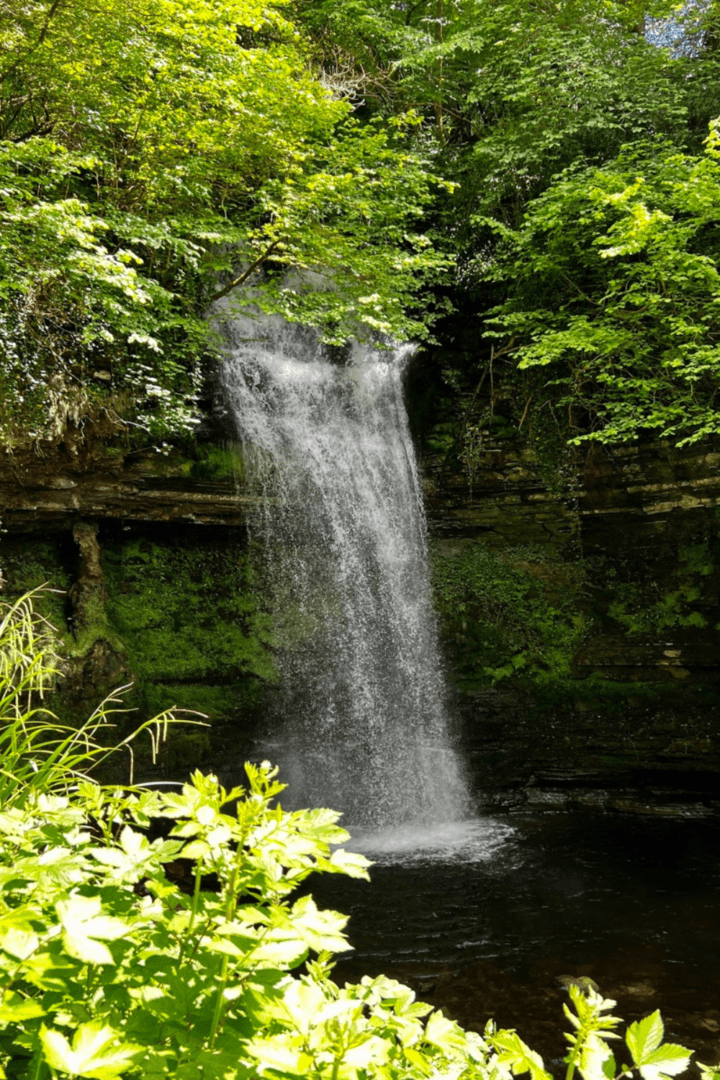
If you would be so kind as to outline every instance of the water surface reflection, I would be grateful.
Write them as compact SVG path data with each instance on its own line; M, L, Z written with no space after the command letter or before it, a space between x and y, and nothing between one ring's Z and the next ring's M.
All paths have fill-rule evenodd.
M701 1060L716 1061L720 1030L720 829L716 822L640 819L608 815L547 814L481 821L423 831L356 835L354 846L375 860L371 883L319 878L310 885L319 902L350 914L349 935L356 952L336 968L339 980L383 971L412 984L424 999L443 1007L464 1025L481 1030L490 1014L501 1024L515 1028L550 1061L560 1061L563 1051L561 1007L566 995L560 984L564 975L591 975L606 995L618 999L617 1013L630 1021L661 1007L669 1036L698 1049Z

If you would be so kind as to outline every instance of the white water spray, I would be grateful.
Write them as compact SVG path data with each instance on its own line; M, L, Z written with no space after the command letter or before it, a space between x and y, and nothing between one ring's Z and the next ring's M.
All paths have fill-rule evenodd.
M294 805L325 805L344 812L346 822L372 827L456 821L468 815L469 803L462 771L449 739L444 687L428 575L425 523L414 454L402 397L402 373L411 350L378 351L358 344L340 358L319 344L313 333L278 319L240 320L227 325L228 354L223 373L225 393L241 439L248 480L262 485L265 496L253 526L262 541L275 622L280 642L280 681L276 701L278 732L268 753L279 763Z

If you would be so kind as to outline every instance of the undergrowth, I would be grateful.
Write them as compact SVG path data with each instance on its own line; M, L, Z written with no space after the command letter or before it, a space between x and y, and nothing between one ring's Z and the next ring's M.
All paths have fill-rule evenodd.
M246 785L226 792L214 777L197 773L178 791L102 787L86 771L99 749L92 742L93 723L75 736L57 727L32 699L43 691L53 671L41 645L48 626L36 622L30 596L2 608L0 723L16 738L0 799L0 1076L22 1080L74 1077L102 1080L136 1076L190 1080L256 1080L261 1077L318 1080L506 1080L529 1072L531 1080L552 1080L541 1058L512 1030L499 1029L490 1021L482 1034L464 1031L440 1012L416 1000L412 990L383 976L340 987L331 977L333 956L348 949L344 915L318 909L310 895L294 898L295 889L314 871L367 877L369 863L341 847L349 838L330 809L285 812L277 802L283 788L270 764L246 765ZM642 1080L664 1080L685 1071L691 1051L665 1042L659 1011L627 1028L622 1059L609 1050L620 1023L596 988L571 983L566 1080L618 1080L639 1074ZM191 887L183 887L173 869L189 867ZM720 1080L720 1069L702 1067L707 1080Z
M432 545L433 583L445 637L455 652L455 666L461 681L474 680L481 672L486 682L494 683L519 673L530 675L535 682L555 681L569 676L573 655L589 629L589 619L578 607L577 601L584 582L584 569L581 563L564 562L533 546L506 548L498 551L483 543L466 543L449 549L441 544Z

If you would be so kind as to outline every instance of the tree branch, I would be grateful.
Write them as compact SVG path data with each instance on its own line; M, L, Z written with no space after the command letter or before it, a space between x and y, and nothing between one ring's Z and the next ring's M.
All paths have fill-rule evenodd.
M15 72L22 62L38 48L43 44L47 35L50 23L64 0L53 0L40 32L37 42L25 54L20 56L7 70L0 75L0 81L3 81Z
M241 275L211 297L210 303L213 303L225 296L237 287L243 284L252 274L272 253L279 246L280 240L275 240L270 245Z
M49 27L51 21L63 0L53 0L53 1L38 39L37 46L38 47L44 43Z

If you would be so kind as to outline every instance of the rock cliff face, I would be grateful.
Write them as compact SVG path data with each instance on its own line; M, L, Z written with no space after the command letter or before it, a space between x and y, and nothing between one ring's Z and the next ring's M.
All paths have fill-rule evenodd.
M86 717L113 688L132 683L123 700L138 721L175 705L204 713L212 719L212 729L175 732L162 767L173 776L205 761L216 767L230 745L235 756L244 758L260 689L272 676L272 632L248 576L246 512L258 499L244 490L235 455L214 446L191 461L179 454L105 455L89 461L60 451L44 458L26 455L0 461L0 564L7 592L16 594L47 582L55 591L40 596L36 602L59 630L64 664L52 709L70 721Z
M242 482L231 476L212 479L193 477L190 463L179 457L166 458L159 454L118 456L96 460L89 464L59 453L44 458L29 454L0 458L0 516L5 530L14 535L43 535L71 529L76 521L152 522L237 527L245 524L248 505L258 498L243 491Z
M501 438L485 433L469 468L440 451L425 452L423 463L439 612L463 735L482 802L495 807L567 805L696 813L712 810L720 771L720 447L708 444L679 451L655 443L550 459L511 433ZM175 702L207 711L215 724L209 734L181 738L166 765L171 770L245 751L258 720L263 684L272 678L272 632L247 564L246 518L259 496L245 486L235 464L219 451L193 463L179 454L110 456L82 465L70 457L4 459L0 465L1 565L14 592L47 580L62 591L49 602L65 636L69 657L63 693L69 712L134 676L136 704L147 713Z
M515 600L538 626L523 636L509 618L501 597L465 573L462 619L440 595L440 609L452 665L462 672L486 670L490 683L466 678L459 694L465 736L482 796L487 803L549 807L578 806L696 813L717 810L716 788L720 769L720 446L703 445L677 450L655 443L566 456L555 467L513 438L492 439L488 434L470 469L448 470L442 453L425 456L428 519L439 550L468 564L471 550L477 565L499 581L509 566L526 575L526 586L515 581ZM486 630L491 622L506 628L506 642L494 641ZM582 624L575 636L567 628L573 619ZM553 637L564 656L553 655ZM506 662L514 649L517 668Z
M491 543L540 543L562 548L573 538L581 541L586 554L618 549L623 544L630 549L656 547L660 536L678 531L679 515L683 516L682 532L690 535L706 514L720 505L720 448L702 444L678 450L661 443L576 451L570 464L565 464L564 491L536 451L510 439L487 438L474 458L472 474L447 471L439 454L425 457L427 515L431 531L440 535L480 537Z

